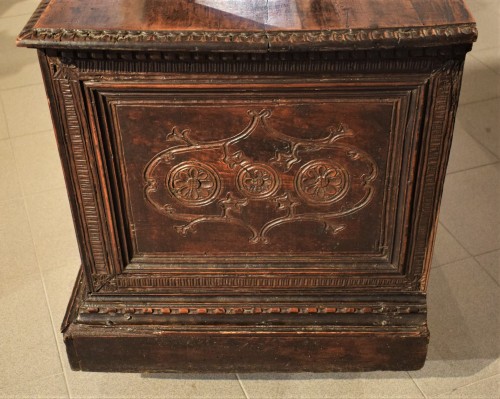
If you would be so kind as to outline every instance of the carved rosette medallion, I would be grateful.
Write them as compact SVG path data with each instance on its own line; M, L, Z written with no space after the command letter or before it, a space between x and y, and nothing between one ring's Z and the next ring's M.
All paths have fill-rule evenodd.
M237 177L237 185L240 192L245 196L255 199L264 199L269 197L276 193L280 185L279 176L273 168L263 164L255 164L251 165L243 165Z
M295 183L297 192L303 200L314 205L328 205L341 199L348 192L348 175L345 169L327 160L321 160L317 161L312 161L303 166L299 171Z
M171 169L166 178L166 184L173 197L186 206L195 206L204 205L213 202L217 197L221 189L221 181L216 171L208 165L197 162L184 162Z
M248 240L249 244L268 244L271 239L271 232L291 223L311 222L321 224L325 233L338 234L347 228L342 219L363 209L372 201L375 189L372 184L378 174L378 168L372 157L361 149L352 144L353 131L341 124L329 128L329 133L323 137L314 139L291 137L275 129L266 121L273 115L269 109L249 110L250 122L241 132L216 141L204 141L191 138L191 130L174 127L167 137L168 147L153 157L144 168L144 199L155 211L174 221L173 229L182 236L194 235L198 233L197 225L223 223L245 229L249 232ZM270 150L253 154L251 149L264 140ZM204 162L198 160L202 155Z

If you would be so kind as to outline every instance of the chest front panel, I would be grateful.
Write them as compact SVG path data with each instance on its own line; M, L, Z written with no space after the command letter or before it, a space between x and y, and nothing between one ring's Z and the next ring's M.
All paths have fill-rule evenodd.
M108 257L104 261L107 270L119 270L109 289L128 290L138 286L158 292L185 283L186 287L229 290L245 287L317 290L321 285L335 289L368 284L380 289L403 284L410 287L412 270L405 260L408 255L410 209L404 205L411 201L412 184L418 165L414 154L418 146L422 107L429 82L421 75L398 75L388 81L366 75L353 85L348 76L298 79L292 76L246 77L236 81L226 76L210 79L205 76L165 79L153 73L133 82L121 74L107 80L85 72L78 77L80 94L87 109L90 141L88 150L106 170L98 177L102 196L102 218L107 220ZM235 279L221 281L221 271ZM200 282L200 273L209 279Z

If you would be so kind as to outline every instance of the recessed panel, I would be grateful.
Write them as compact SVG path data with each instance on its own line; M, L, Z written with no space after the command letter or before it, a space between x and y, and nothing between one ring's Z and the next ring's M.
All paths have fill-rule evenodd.
M301 98L248 100L235 98L219 102L216 95L193 101L191 97L158 95L153 97L109 99L114 129L121 142L117 155L121 169L119 178L123 180L127 224L125 228L133 248L133 258L158 258L166 261L171 257L219 257L225 263L235 258L250 264L263 257L289 257L290 262L309 256L342 259L354 256L366 260L382 259L391 247L394 230L391 209L397 193L390 189L398 175L393 157L400 157L401 134L397 125L398 98L356 98L338 95L320 99L309 94Z

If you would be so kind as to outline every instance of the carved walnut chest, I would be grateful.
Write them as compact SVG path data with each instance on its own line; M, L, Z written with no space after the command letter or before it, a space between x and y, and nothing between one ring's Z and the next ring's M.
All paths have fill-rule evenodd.
M71 366L76 370L107 371L321 371L393 369L408 370L423 366L429 337L426 321L426 290L439 206L452 135L464 59L477 35L474 21L461 0L114 0L44 0L20 35L18 44L38 50L83 263L62 328Z

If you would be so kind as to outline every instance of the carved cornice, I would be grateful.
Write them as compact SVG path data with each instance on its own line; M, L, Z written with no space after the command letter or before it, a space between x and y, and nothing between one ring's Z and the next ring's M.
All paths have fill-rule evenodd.
M385 28L377 29L356 29L312 31L155 31L119 30L66 29L62 28L37 28L36 24L48 5L50 0L43 0L19 36L17 41L19 46L47 48L90 49L109 48L111 43L114 50L131 50L152 49L175 50L186 49L196 51L216 50L221 51L253 50L261 52L286 49L291 50L304 47L328 50L343 49L351 49L386 48L406 46L417 46L427 44L447 44L470 43L476 40L477 34L476 25L472 23L426 27Z
M363 29L354 29L329 31L293 32L268 32L269 44L271 48L275 47L301 45L318 45L328 47L368 48L379 47L397 47L404 44L409 45L413 42L417 43L438 42L444 43L449 42L472 42L476 40L477 34L477 30L475 24L458 24L456 25L449 25L429 27L418 27L396 28L373 29L369 30Z

